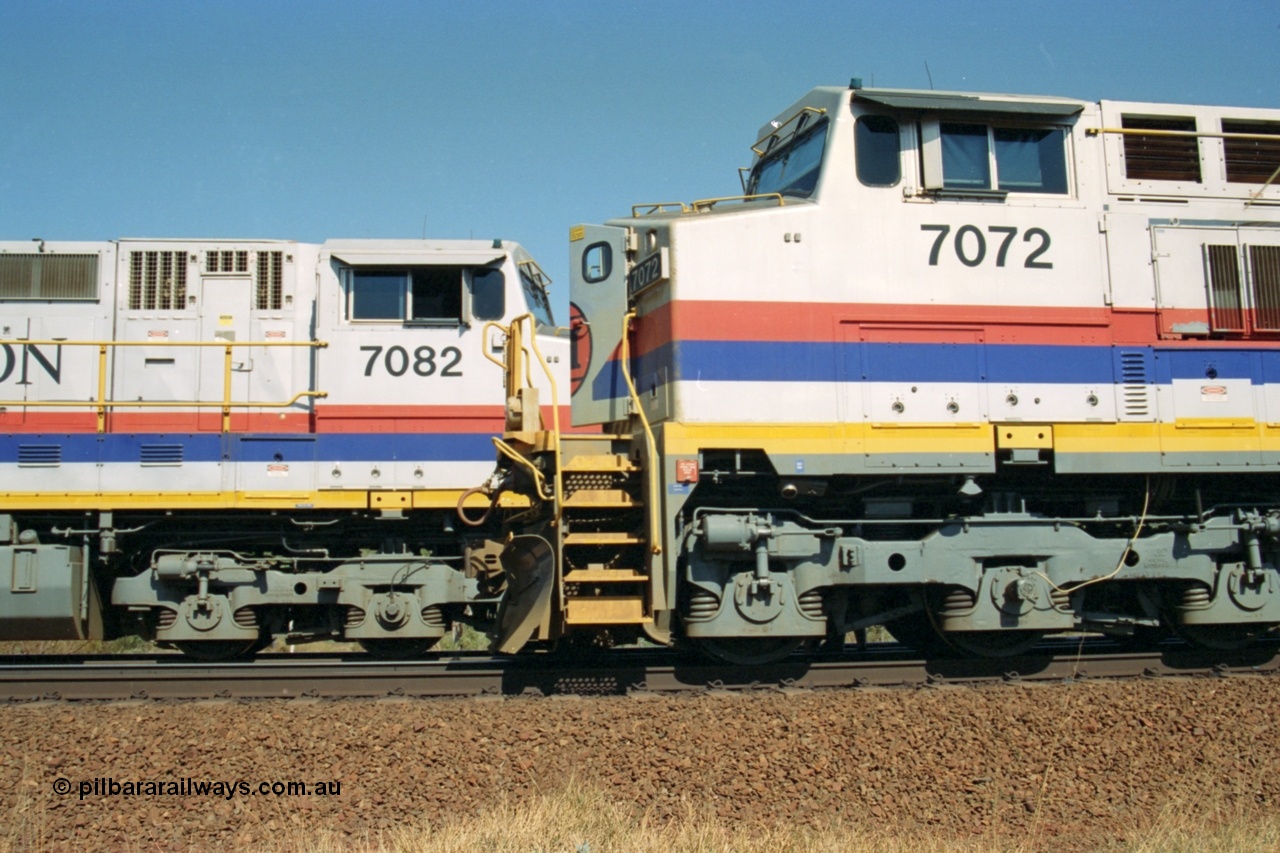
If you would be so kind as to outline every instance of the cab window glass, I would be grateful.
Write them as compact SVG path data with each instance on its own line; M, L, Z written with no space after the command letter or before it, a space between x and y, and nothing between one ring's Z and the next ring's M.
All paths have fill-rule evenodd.
M1064 132L1062 128L1032 129L993 127L993 137L999 189L1011 192L1067 193Z
M855 126L855 142L857 175L861 183L868 186L891 186L899 182L901 175L899 129L896 121L886 116L860 116Z
M777 193L788 196L809 197L814 191L819 177L828 124L824 121L807 130L798 131L792 141L764 154L753 170L748 187L748 194L766 194Z
M541 285L521 269L520 273L523 290L528 310L535 318L539 324L547 326L555 326L549 302L545 291Z
M612 270L612 248L608 242L597 242L587 247L582 256L582 268L581 272L583 280L588 283L597 283L608 278Z
M471 291L472 315L478 320L493 320L501 318L505 312L505 277L500 269L487 268L473 270L471 278Z
M462 310L462 269L454 267L421 267L411 271L411 289L410 318L415 321L460 321Z
M350 320L371 321L394 321L424 323L459 323L462 316L462 267L425 266L410 268L351 268L347 273L349 295L348 316Z
M941 123L942 164L945 188L964 189L989 189L991 185L987 127L982 125L951 123Z
M1068 194L1068 183L1066 129L1062 127L1006 127L975 123L941 122L937 127L936 138L940 154L941 188L959 192ZM929 127L927 122L924 127L925 148L929 145ZM926 174L927 186L938 187L937 183ZM927 171L935 161L926 155L925 162Z
M397 271L353 270L351 277L349 318L357 320L403 320L405 316L405 273Z

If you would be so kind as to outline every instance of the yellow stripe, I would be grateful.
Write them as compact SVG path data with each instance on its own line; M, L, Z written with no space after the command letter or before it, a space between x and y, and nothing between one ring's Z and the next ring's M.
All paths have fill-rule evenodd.
M770 424L686 424L668 423L663 426L664 452L673 455L691 455L702 449L757 449L776 454L866 454L931 453L994 453L994 434L989 424L818 424L796 425Z
M1204 453L1280 451L1280 430L1252 421L1182 420L1174 423L1118 424L1055 424L1054 429L1054 448L1057 453L1119 454L1128 453Z
M691 456L704 449L757 449L774 454L805 455L834 454L921 454L994 453L998 442L1004 447L1043 447L1059 453L1089 454L1267 452L1280 452L1280 426L1245 420L1196 419L1171 423L937 424L696 424L666 423L662 428L664 454ZM1013 439L1004 439L1003 434L1015 432Z

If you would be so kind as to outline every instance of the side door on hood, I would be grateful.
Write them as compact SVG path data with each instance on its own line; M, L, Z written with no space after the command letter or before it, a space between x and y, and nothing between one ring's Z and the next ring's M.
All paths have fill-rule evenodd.
M612 226L578 225L570 230L570 294L572 422L575 427L607 423L625 419L630 411L626 382L619 367L623 319L627 310L626 251L626 229Z

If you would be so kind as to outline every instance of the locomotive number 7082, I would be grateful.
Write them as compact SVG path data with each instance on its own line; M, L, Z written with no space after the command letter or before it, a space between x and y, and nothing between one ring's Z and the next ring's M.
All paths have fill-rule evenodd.
M371 353L364 371L364 376L370 377L379 362L388 374L395 377L404 376L411 368L413 373L422 377L429 377L437 374L442 377L459 377L463 375L458 366L463 356L459 348L452 346L446 347L438 353L441 362L437 363L437 351L431 346L419 346L410 353L405 347L397 345L385 349L381 346L361 346L359 351Z

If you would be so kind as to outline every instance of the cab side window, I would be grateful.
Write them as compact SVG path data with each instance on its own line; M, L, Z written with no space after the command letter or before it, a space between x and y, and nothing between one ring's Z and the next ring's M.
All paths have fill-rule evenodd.
M384 321L433 324L460 324L463 318L463 268L451 266L422 266L408 268L374 267L346 269L345 279L348 299L348 319L356 321Z
M1064 194L1069 193L1066 151L1066 129L1062 127L1021 127L997 126L973 122L925 121L921 123L922 157L926 188L964 193L1006 194L1011 193Z
M433 267L418 268L411 271L411 293L409 316L412 321L456 323L462 321L462 269L454 267Z
M482 268L471 271L471 313L476 320L498 320L505 314L505 277L500 269L492 268Z
M899 182L901 175L900 144L899 128L897 122L888 116L866 115L858 118L855 127L855 145L857 174L860 182L868 186L893 186Z

